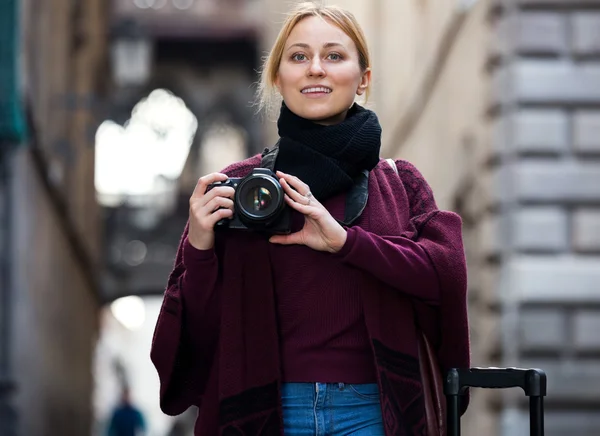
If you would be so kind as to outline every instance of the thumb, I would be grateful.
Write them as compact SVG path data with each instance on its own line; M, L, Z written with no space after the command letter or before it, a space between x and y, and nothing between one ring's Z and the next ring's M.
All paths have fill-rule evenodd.
M269 242L277 244L286 245L298 244L300 240L298 232L294 233L285 235L276 235L272 236L269 238Z

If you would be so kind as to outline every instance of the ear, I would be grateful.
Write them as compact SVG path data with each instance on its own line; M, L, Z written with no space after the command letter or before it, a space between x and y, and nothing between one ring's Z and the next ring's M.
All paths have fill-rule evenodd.
M361 78L361 82L356 92L357 95L361 95L365 93L369 86L371 82L371 77L372 73L370 68L367 68L363 74Z
M279 73L277 73L275 77L274 84L277 89L277 90L281 95L281 86Z

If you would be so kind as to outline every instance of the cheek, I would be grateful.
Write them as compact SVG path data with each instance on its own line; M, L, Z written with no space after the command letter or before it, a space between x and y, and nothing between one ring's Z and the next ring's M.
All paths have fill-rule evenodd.
M334 75L335 79L338 83L338 85L342 85L347 86L351 88L355 91L361 83L361 76L359 71L353 68L344 68L346 69L341 69Z
M279 80L279 84L281 88L285 88L290 85L295 83L298 79L299 74L295 69L288 66L284 66L282 65L279 70L278 74Z

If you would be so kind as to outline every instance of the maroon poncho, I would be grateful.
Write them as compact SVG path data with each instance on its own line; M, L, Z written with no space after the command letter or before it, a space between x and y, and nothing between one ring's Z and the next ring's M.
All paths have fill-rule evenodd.
M182 236L174 268L169 280L154 336L151 357L160 377L160 401L162 410L169 415L180 414L193 404L199 407L195 435L283 435L280 398L281 368L276 308L267 239L254 233L236 232L219 234L214 248L185 262L186 250L194 250L187 242L187 227ZM466 269L459 215L437 209L431 190L419 172L408 162L396 161L399 177L383 159L370 174L368 203L360 218L348 228L347 242L339 253L331 254L343 262L362 270L369 279L362 292L364 316L371 343L380 391L385 432L387 436L423 435L425 431L424 408L419 370L415 316L437 351L443 372L452 367L469 367L470 361L466 295ZM260 164L260 157L256 156L228 167L224 172L232 177L244 176ZM310 273L321 274L320 265L315 264Z

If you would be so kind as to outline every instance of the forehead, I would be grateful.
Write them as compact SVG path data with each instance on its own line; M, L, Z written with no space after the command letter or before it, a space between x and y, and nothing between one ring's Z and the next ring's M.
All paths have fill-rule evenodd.
M309 16L298 22L291 32L286 42L286 47L299 43L307 44L314 48L319 48L326 43L339 43L349 49L356 49L354 42L347 34L330 20L315 16Z

